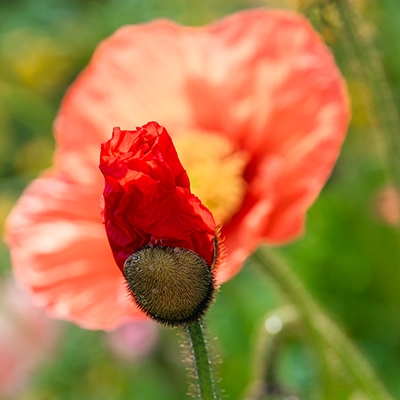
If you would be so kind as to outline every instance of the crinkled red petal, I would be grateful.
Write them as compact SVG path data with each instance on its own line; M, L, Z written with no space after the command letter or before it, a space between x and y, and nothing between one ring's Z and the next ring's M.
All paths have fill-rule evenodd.
M215 235L215 223L211 213L190 190L189 179L179 160L171 139L166 130L155 122L151 122L134 131L126 131L115 128L111 139L101 147L100 169L105 177L104 202L104 219L108 238L116 261L121 271L127 257L146 245L164 245L189 249L197 253L211 266L214 252L213 239Z

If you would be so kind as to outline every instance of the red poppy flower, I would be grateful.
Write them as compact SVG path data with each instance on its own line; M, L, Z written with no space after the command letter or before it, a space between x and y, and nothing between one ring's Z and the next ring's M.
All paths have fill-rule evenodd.
M155 122L151 122L134 131L122 131L118 128L114 128L112 139L101 145L100 168L105 178L104 201L104 220L108 238L117 264L126 278L129 290L137 306L149 316L159 322L170 325L182 325L198 319L206 312L213 297L214 289L214 273L219 252L215 221L211 213L190 190L189 177L180 162L172 141L166 130Z
M98 204L104 181L97 169L99 143L106 141L115 125L128 130L154 120L166 128L172 137L180 158L190 177L192 191L213 214L217 223L221 224L227 252L226 264L217 271L216 280L220 283L229 279L239 270L247 256L262 242L273 244L284 243L302 234L305 215L330 173L345 135L349 116L347 98L342 80L329 51L307 21L296 14L273 11L254 10L237 13L211 25L199 28L188 28L163 20L141 25L124 27L100 45L89 65L68 91L55 124L57 148L54 168L31 184L12 212L7 225L7 237L16 274L34 294L35 298L55 316L72 320L88 328L113 328L127 320L144 315L131 305L122 284L123 278L113 259L101 223Z

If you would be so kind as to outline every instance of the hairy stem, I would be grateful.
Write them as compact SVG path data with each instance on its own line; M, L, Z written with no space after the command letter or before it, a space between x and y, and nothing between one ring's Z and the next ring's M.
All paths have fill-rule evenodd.
M216 389L213 377L212 364L209 355L203 328L202 321L199 320L186 326L185 330L186 330L189 340L191 348L191 352L194 359L194 367L195 377L197 381L196 384L198 390L199 398L202 400L212 400L217 399Z

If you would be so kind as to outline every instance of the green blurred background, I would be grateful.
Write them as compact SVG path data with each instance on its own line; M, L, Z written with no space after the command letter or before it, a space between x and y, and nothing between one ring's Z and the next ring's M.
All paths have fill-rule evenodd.
M378 206L379 192L387 183L382 160L377 152L374 135L368 123L368 110L362 107L362 98L369 90L368 83L360 80L334 29L315 19L318 28L334 51L340 66L348 82L352 97L353 121L342 154L330 180L308 214L306 234L299 240L279 250L288 260L314 296L366 355L394 397L400 398L400 250L399 230L383 218ZM263 6L294 8L297 1L260 1L108 0L16 0L12 2L2 0L0 4L0 222L2 226L9 211L26 185L44 169L51 165L54 142L52 135L52 123L65 90L89 60L96 45L121 25L148 21L154 18L166 17L186 25L200 25L241 9ZM180 360L179 340L174 330L160 328L159 339L150 354L127 363L118 358L109 348L105 333L86 331L65 323L57 345L31 374L31 379L11 397L25 400L56 399L152 399L179 400L185 398L187 390L185 370ZM267 314L286 303L278 289L256 269L250 259L240 274L222 287L217 300L207 318L210 337L218 338L212 345L222 361L219 368L226 397L232 399L245 398L246 389L250 383L254 345ZM274 353L273 371L270 377L276 384L277 393L274 399L309 399L317 383L317 366L312 345L303 334L289 328ZM371 23L393 93L399 106L400 101L400 4L397 0L359 1L366 19ZM0 241L0 280L9 277L11 267L7 247ZM345 377L337 380L338 392L345 394L337 399L366 399L351 394Z

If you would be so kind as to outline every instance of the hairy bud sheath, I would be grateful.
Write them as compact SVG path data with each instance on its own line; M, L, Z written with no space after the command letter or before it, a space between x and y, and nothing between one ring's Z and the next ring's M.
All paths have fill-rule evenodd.
M124 275L127 281L129 289L132 294L137 305L150 317L158 322L172 326L183 325L199 318L206 312L212 301L215 290L215 286L212 267L211 270L204 260L194 252L190 250L176 247L144 247L130 256L126 261L124 267Z

